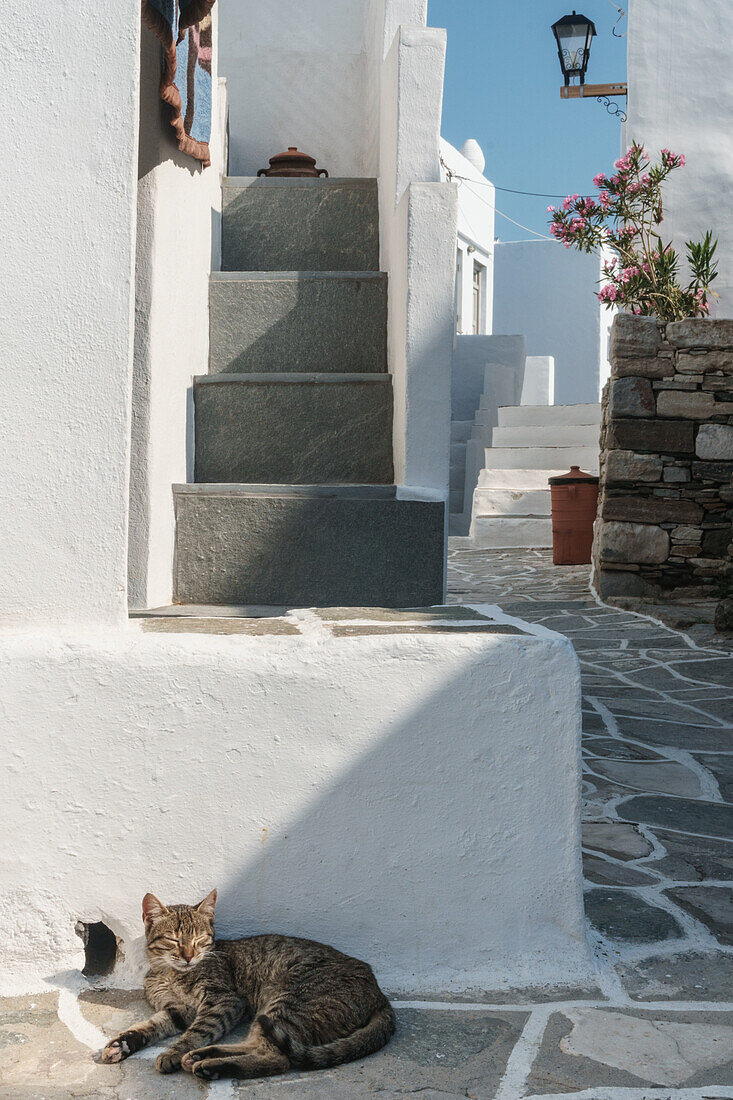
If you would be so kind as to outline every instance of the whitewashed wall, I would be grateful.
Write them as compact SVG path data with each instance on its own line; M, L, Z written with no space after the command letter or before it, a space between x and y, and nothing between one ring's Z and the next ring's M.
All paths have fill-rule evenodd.
M127 486L129 449L140 15L139 0L123 0L107 7L101 19L98 2L49 0L40 19L37 6L14 4L6 20L0 78L5 156L2 163L3 255L0 277L0 339L4 375L0 507L4 520L0 527L0 625L21 628L70 623L121 624L126 614Z
M378 143L378 119L377 100L370 74L368 45L374 0L266 0L219 0L220 38L220 70L228 80L231 122L231 175L250 176L268 166L269 158L293 145L310 154L335 177L376 176L375 155Z
M608 355L608 340L613 314L602 307L597 298L602 263L599 257L566 250L559 242L538 240L495 244L494 333L505 335L520 332L526 337L527 354L531 356L553 356L555 361L555 404L596 403L609 374Z
M161 60L161 46L146 28L143 35L137 220L136 297L130 490L129 604L135 608L165 605L171 602L174 523L172 484L192 480L193 415L192 376L207 373L209 340L208 289L210 270L220 267L221 180L226 150L226 88L217 78L217 11L214 7L211 167L205 169L179 152L169 120L170 110L157 95Z
M674 173L666 187L665 220L661 228L663 236L684 251L684 241L699 238L710 228L719 239L720 276L715 285L721 299L712 312L715 317L733 317L733 210L728 199L733 183L733 83L730 79L733 35L733 5L727 0L631 0L629 13L628 62L629 91L627 137L645 143L652 153L666 146L687 156L687 168Z

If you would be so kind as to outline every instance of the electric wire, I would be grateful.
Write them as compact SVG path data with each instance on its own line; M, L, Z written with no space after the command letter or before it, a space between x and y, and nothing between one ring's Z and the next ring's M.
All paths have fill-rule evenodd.
M554 241L554 238L538 232L526 226L507 215L496 207L496 205L486 202L487 206L500 216L519 228L542 240ZM455 179L460 181L459 186L467 184L470 189L473 184L480 185L479 181L474 181L456 174L449 168L442 157L440 159L450 180ZM469 223L469 227L476 240L478 240L475 229ZM475 195L483 201L483 196ZM488 181L485 185L492 186Z

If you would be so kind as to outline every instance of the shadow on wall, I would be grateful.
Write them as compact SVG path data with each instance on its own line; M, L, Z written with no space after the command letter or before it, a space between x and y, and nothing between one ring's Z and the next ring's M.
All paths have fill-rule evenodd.
M179 708L177 730L160 731L157 741L110 737L110 756L127 755L129 775L140 775L132 805L117 808L107 850L111 850L133 820L145 830L144 863L134 857L115 875L113 891L128 895L134 912L143 886L171 903L196 900L216 884L220 890L217 931L223 937L276 932L316 938L371 961L393 989L492 988L505 977L528 984L570 981L584 954L578 830L578 695L574 662L563 648L520 637L477 647L475 633L470 645L458 637L446 653L446 637L415 639L421 651L378 643L384 684L408 676L412 688L401 698L384 693L374 699L373 713L364 713L364 680L375 675L374 650L363 668L352 662L355 679L340 682L317 656L290 675L290 691L246 694L202 733L200 715ZM195 788L163 780L169 753L195 743ZM231 682L232 665L225 661L190 688L223 699ZM86 798L108 802L105 760L94 761L99 779ZM159 690L156 674L145 669L136 690ZM98 898L103 914L116 904L110 896ZM369 650L371 639L362 636L351 643ZM172 725L163 699L160 723ZM343 715L342 732L333 719Z

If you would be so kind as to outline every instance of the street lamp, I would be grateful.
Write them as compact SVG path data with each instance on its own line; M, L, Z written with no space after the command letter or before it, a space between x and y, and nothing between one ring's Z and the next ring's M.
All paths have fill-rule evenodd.
M572 15L568 15L557 21L552 28L557 42L559 58L566 86L570 85L571 79L578 78L581 85L585 83L585 76L587 71L593 37L597 36L596 28L592 21L574 11Z
M574 12L559 20L551 27L556 40L559 58L564 79L564 85L561 89L561 99L596 98L610 109L611 113L619 115L625 121L626 114L610 103L609 97L626 97L628 92L626 83L595 85L585 85L585 81L593 38L597 36L595 24L586 17ZM577 84L571 85L571 80L578 80Z

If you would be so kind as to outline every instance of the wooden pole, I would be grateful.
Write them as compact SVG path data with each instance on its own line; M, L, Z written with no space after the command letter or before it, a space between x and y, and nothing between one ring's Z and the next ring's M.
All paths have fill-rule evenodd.
M628 96L628 87L626 83L618 83L616 84L581 85L565 86L561 87L561 98L566 99L571 99L592 98L600 96L612 97L615 96Z

